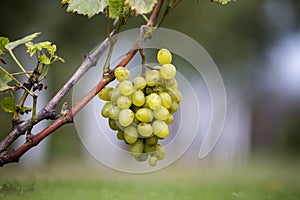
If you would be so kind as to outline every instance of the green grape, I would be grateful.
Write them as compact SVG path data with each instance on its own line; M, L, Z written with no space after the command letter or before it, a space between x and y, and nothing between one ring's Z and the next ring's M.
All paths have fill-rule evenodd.
M119 118L119 114L121 110L118 106L112 106L112 107L108 112L108 117L112 119L118 119Z
M153 94L148 95L146 101L148 105L152 110L156 110L156 109L160 108L161 104L161 100L159 95L155 93L151 93Z
M138 156L142 154L143 152L144 147L143 140L141 139L137 139L137 141L135 143L131 144L130 145L129 152L130 150L131 155L136 156Z
M158 83L160 79L160 75L159 71L155 70L152 70L147 72L145 77L146 81L146 84L149 86L154 86Z
M167 137L169 135L169 131L168 126L164 121L157 120L152 123L153 133L154 131L154 133L157 137L162 139Z
M144 143L144 152L147 153L151 153L155 151L155 145L150 145L146 143Z
M169 113L173 114L174 113L177 111L179 106L178 103L177 103L174 101L173 100L171 107L169 109Z
M140 135L144 137L150 137L152 135L153 129L152 131L152 126L150 124L146 123L142 123L138 124L137 128Z
M130 73L126 68L122 67L119 67L114 70L114 74L117 80L120 82L124 80L129 80L130 78Z
M131 104L131 99L129 97L125 96L121 96L117 99L117 103L118 107L122 108L120 109L125 109L130 108Z
M149 137L145 139L145 143L147 143L149 145L153 145L157 144L158 140L158 137L154 135L154 136Z
M113 119L109 118L108 123L109 121L109 127L113 130L121 131L121 128L119 124L118 125L118 121Z
M144 93L140 90L136 90L131 96L132 105L133 104L136 106L142 106L145 102L145 98Z
M101 111L101 115L105 118L108 118L109 117L109 113L112 109L113 105L109 102L106 102Z
M170 95L166 92L162 92L159 94L161 101L161 105L166 108L169 109L171 107L172 103L172 99Z
M146 81L144 77L143 77L137 76L139 77L135 77L133 81L134 85L137 89L141 89L141 90L145 88L146 86Z
M157 120L161 120L162 121L167 120L167 119L169 116L169 112L165 107L161 106L159 108L153 111L154 116Z
M126 127L124 131L124 140L129 144L133 144L137 141L138 137L138 132L136 128L132 126L128 126L130 127Z
M181 104L183 100L183 98L181 94L178 89L170 89L169 87L168 92L169 96L170 95L173 100L174 101L178 104Z
M147 160L149 155L147 153L143 153L137 156L135 156L133 157L137 160L135 161L142 162L143 162Z
M176 80L177 79L169 79L171 80L166 80L165 85L167 87L173 89L178 89L178 84Z
M142 108L138 110L137 109L136 116L136 117L139 121L148 123L152 121L153 119L153 113L150 109L146 108Z
M164 64L168 64L171 63L172 59L172 56L169 50L165 49L160 49L157 54L157 58L158 62L162 65Z
M162 67L160 71L160 75L165 79L170 80L168 79L173 79L175 77L176 73L176 69L174 65L170 64L166 64L162 65Z
M171 114L169 114L168 118L165 120L166 124L172 124L174 121L174 116Z
M107 88L103 88L98 94L98 97L102 100L106 101L110 101L112 93L112 91L115 89L111 87L105 87Z
M120 111L119 116L119 121L120 125L124 126L122 127L126 127L128 126L133 122L134 118L134 113L129 109L124 109Z
M117 134L117 138L120 140L124 140L124 132L122 131L118 131Z
M157 157L158 160L163 160L165 157L166 151L165 153L165 148L159 144L156 144L154 148L155 149L151 155L151 156L156 157Z
M131 95L134 91L134 90L133 86L131 82L127 80L125 80L119 83L119 89L121 94L125 96L127 96Z
M114 88L114 90L112 92L111 96L111 100L112 104L116 105L117 104L117 100L121 95L120 91L118 87Z
M153 156L154 157L150 157L148 160L148 164L153 167L154 166L157 164L157 157Z

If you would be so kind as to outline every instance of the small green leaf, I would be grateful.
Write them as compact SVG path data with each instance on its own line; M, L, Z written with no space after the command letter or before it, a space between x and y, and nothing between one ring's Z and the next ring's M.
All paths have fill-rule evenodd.
M107 0L70 0L69 2L67 1L69 3L67 9L68 12L76 12L79 14L86 15L90 18L97 14L104 11L104 10L108 4L107 5ZM64 0L62 3L66 4L65 3Z
M31 42L27 42L26 44L25 42L26 49L27 47L27 52L29 53L31 57L35 54L37 49L36 50L36 45Z
M32 108L24 106L22 106L20 110L20 114L25 114L23 113L28 114L32 109Z
M43 42L41 42L36 44L36 47L38 51L41 51L43 48L49 50L47 49L51 48L51 42L47 41Z
M132 9L136 11L136 14L146 14L152 11L152 10L154 6L157 2L157 0L126 0L125 3L129 5Z
M109 12L109 17L114 19L118 17L123 14L123 11L125 7L124 2L125 4L125 0L108 0Z
M5 45L9 43L9 39L5 37L0 37L0 55L3 55L4 54L5 46Z
M9 43L5 45L5 48L8 50L12 50L18 46L22 44L24 44L31 41L39 35L42 33L38 32L33 34L32 34L23 38Z
M0 71L0 93L4 93L12 90L16 87L9 86L8 83L12 81L11 77L6 74L1 70Z
M213 2L218 3L224 5L228 4L230 2L235 1L237 0L210 0Z
M14 100L10 97L5 97L1 102L0 100L0 105L4 111L9 113L13 113L15 112L16 104Z
M44 54L40 56L39 55L38 59L40 62L46 65L52 64L51 63L50 58Z

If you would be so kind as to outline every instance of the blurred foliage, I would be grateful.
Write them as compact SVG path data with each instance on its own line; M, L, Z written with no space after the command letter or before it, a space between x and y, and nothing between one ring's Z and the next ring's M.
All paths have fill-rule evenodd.
M262 54L266 47L276 40L276 36L271 34L277 29L267 23L264 7L267 0L238 1L225 6L211 3L209 0L191 0L183 1L166 19L162 26L179 31L190 36L204 46L216 63L222 73L229 73L237 79L247 79L246 75L240 77L239 75L259 66L254 66L248 65L253 63ZM65 12L65 9L61 7L60 1L47 1L29 0L27 1L1 1L1 18L0 35L8 37L12 40L19 38L24 35L39 31L43 33L40 40L49 40L56 44L59 50L58 54L64 58L67 63L56 63L57 69L50 72L48 84L52 86L48 88L51 97L72 74L80 64L86 54L105 38L106 32L106 22L104 16L97 16L91 19L74 14ZM78 151L79 141L73 125L68 125L58 130L51 138L51 142L56 147L51 150L52 153L57 153L76 156L74 152ZM2 138L9 131L10 127L2 124L11 124L6 114L0 113L0 137ZM300 25L300 1L289 1L296 11L297 22L293 28L295 30L299 29ZM136 28L144 22L143 18L139 17L129 22L124 29ZM70 94L66 96L65 101L71 101ZM292 134L291 137L297 137L297 134ZM292 142L295 139L287 139ZM293 129L291 131L298 132Z

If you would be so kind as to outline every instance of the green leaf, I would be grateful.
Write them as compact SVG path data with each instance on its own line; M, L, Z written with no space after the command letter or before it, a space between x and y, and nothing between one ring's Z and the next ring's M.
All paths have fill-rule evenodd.
M126 0L125 3L129 5L132 9L136 11L136 14L146 14L152 11L152 10L154 6L157 2L157 0Z
M9 43L9 39L5 37L0 37L0 55L3 55L4 54L5 46L5 45Z
M125 4L125 0L108 0L109 10L109 17L114 19L120 16L121 15L123 15L123 11L125 7L124 2Z
M9 113L13 113L15 112L16 104L14 100L10 97L5 97L1 102L0 100L0 105L4 111Z
M101 12L103 12L107 5L108 5L107 0L70 0L68 5L67 10L69 12L73 12L73 13L77 12L79 14L86 15L90 18L97 14L98 14ZM66 1L62 1L63 4Z
M5 48L8 50L12 50L18 46L22 44L24 44L30 41L31 41L39 35L42 33L38 32L33 34L32 34L23 38L9 43L5 45Z
M24 106L22 106L20 110L20 114L25 114L23 113L28 114L32 109L32 108Z
M230 2L235 1L237 0L210 0L213 2L218 3L224 5L228 4Z
M6 74L1 70L0 71L0 93L4 93L12 90L16 87L9 86L8 83L12 81L12 78Z
M52 64L51 63L50 58L44 54L40 56L39 55L38 59L40 62L46 65Z

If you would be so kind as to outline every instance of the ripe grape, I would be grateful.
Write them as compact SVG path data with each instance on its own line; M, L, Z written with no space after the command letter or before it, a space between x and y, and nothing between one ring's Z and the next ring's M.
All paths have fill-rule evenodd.
M171 114L169 114L168 118L165 120L166 124L172 124L174 121L174 116Z
M148 137L152 135L153 130L151 125L147 123L142 123L138 124L137 128L140 135L144 137Z
M142 89L141 90L145 88L146 86L146 81L144 77L139 76L135 78L134 78L133 82L135 87L138 89Z
M101 111L101 115L105 118L108 118L109 117L109 113L112 109L113 105L109 102L106 102Z
M145 98L144 93L140 90L135 91L131 96L131 100L133 105L134 104L136 106L142 106L145 102Z
M131 154L135 156L138 156L142 154L144 147L143 140L141 139L137 139L137 141L135 143L131 144L130 145L130 149L129 149Z
M147 160L148 158L148 154L147 153L143 153L137 156L135 156L133 157L137 160L135 161L142 162L143 162Z
M146 108L142 108L138 110L137 109L136 116L139 121L148 123L152 121L153 119L153 113L150 109Z
M165 49L160 49L157 54L157 58L158 62L162 65L164 64L168 64L171 63L172 59L172 56L169 50Z
M154 133L157 137L162 139L167 137L169 133L169 130L167 124L163 121L157 120L153 122L152 125L153 131Z
M124 109L120 111L119 116L119 121L120 125L124 126L122 127L126 127L128 126L133 122L134 118L134 112L133 114L132 110L128 109Z
M107 88L103 88L98 94L98 97L102 100L106 101L110 101L111 95L112 95L112 91L115 89L111 87L105 87Z
M109 118L108 122L109 120L109 125L112 130L122 131L121 130L120 126L117 121L118 120L116 120Z
M117 134L117 138L120 140L124 140L124 132L122 131L118 131Z
M112 106L112 107L108 112L108 117L112 119L118 119L119 118L119 114L121 110L118 106Z
M144 152L147 153L153 153L155 150L155 145L151 145L146 143L144 143Z
M146 84L149 86L155 86L158 82L160 79L160 75L159 71L155 70L152 70L147 72L145 77L146 81Z
M145 142L147 142L145 143L149 145L153 145L157 144L158 140L158 137L154 135L155 136L153 136L146 138Z
M157 164L157 157L153 156L154 157L150 157L148 160L148 164L153 167L154 166Z
M176 67L175 69L174 65L170 64L165 64L163 65L162 66L162 67L160 71L160 75L165 79L170 80L168 79L173 79L175 77L176 73Z
M123 81L119 83L119 89L121 94L125 96L127 96L131 95L134 91L134 90L133 86L131 82L127 80L123 80Z
M161 105L166 108L169 109L171 107L172 103L172 99L170 95L166 92L162 92L159 94L161 101Z
M179 106L178 103L177 103L174 101L173 100L171 107L169 109L169 113L173 114L174 113L177 111Z
M159 95L155 93L151 93L153 94L148 95L146 100L148 105L152 110L156 110L156 109L160 108L161 104L161 100Z
M129 80L130 78L130 73L126 68L122 67L119 67L114 70L114 74L116 79L121 82L121 81L125 80Z
M138 132L136 128L132 126L128 126L130 127L125 128L124 133L124 140L129 144L133 144L137 141L138 137Z
M167 119L169 116L169 112L165 107L161 106L159 108L153 111L154 116L157 120L161 120L162 121L167 120Z
M165 158L165 151L164 147L159 144L157 144L154 146L154 150L151 155L152 156L157 158L157 160L161 160Z
M111 97L110 101L111 99L111 104L112 102L115 106L117 104L117 100L122 94L120 92L119 88L118 87L114 88L114 90L112 92Z
M124 109L126 109L130 107L131 105L131 99L129 97L125 96L120 96L117 100L117 104L119 108Z

